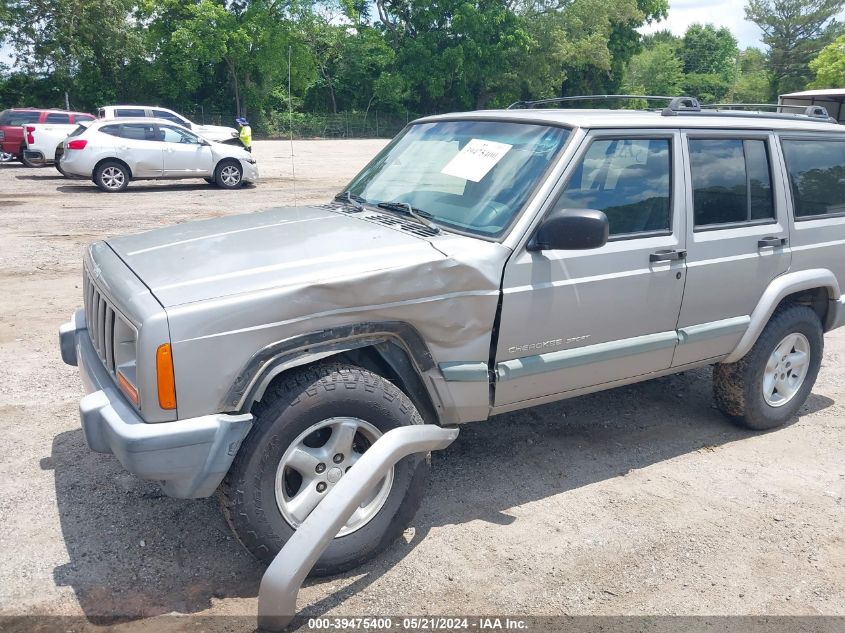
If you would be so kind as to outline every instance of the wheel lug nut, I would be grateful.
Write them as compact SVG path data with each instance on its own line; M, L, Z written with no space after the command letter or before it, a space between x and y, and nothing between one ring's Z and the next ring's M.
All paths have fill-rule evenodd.
M315 469L317 473L322 473L325 471L326 467L324 463L318 463Z
M343 454L339 453L334 455L333 459L334 463L338 463L342 462L344 458Z
M316 487L317 491L321 493L325 491L327 487L326 483L322 482L318 482Z

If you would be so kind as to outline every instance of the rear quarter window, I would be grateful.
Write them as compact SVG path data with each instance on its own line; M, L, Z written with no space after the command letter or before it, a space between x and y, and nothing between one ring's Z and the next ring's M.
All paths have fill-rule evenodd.
M805 219L838 215L845 215L845 140L795 139L784 139L782 143L793 199L796 219Z
M99 128L99 132L110 135L115 136L120 136L120 125L116 124L111 125L106 125ZM84 130L83 126L79 127Z

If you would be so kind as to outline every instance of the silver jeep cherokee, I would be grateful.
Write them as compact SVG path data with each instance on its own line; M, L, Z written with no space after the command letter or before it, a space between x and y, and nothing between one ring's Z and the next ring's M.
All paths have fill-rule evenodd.
M92 450L114 454L128 470L145 479L160 480L167 495L185 498L205 497L219 490L230 524L246 547L268 562L371 443L391 428L425 422L447 426L711 364L716 403L730 418L751 429L771 429L794 417L812 389L823 355L823 333L845 324L845 147L845 128L832 124L818 107L798 115L706 110L687 97L656 111L543 109L535 107L435 116L410 123L331 203L205 220L94 243L84 257L84 308L59 330L64 362L78 366L88 392L79 405L84 435ZM397 464L349 520L313 570L319 575L350 569L385 548L412 519L424 489L429 460L415 455Z

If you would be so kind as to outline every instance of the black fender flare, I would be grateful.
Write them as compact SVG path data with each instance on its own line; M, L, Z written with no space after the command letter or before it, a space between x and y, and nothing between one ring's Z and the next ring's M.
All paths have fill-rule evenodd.
M423 338L414 327L404 322L389 321L385 322L367 322L330 328L300 335L272 343L257 351L239 372L221 404L220 410L230 412L248 412L256 401L260 401L270 382L283 372L345 352L367 348L374 348L392 367L396 368L385 349L392 347L404 354L409 362L409 371L413 371L438 415L453 408L453 403L444 401L448 396L433 386L429 376L436 378L440 376L438 367Z

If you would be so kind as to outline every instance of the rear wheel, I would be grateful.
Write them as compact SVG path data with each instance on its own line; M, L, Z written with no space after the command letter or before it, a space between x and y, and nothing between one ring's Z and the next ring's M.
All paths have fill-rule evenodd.
M405 394L389 381L373 373L354 366L327 363L294 371L272 387L257 407L255 424L240 450L221 488L223 506L230 524L241 542L259 560L269 563L326 494L371 445L387 431L402 426L422 423L422 419ZM401 534L415 514L424 491L429 468L429 456L413 455L400 461L376 487L353 515L314 566L313 575L337 574L352 569L381 552Z
M125 190L128 185L130 178L129 170L122 164L115 161L107 161L98 166L95 172L93 180L100 189L106 192L117 192Z
M773 316L748 354L735 363L714 365L713 381L716 404L722 411L740 425L757 430L764 430L778 427L790 420L805 402L815 382L820 368L824 345L821 321L815 311L804 305L791 305L779 309Z
M14 160L14 155L10 153L4 152L0 152L0 163L10 162Z
M242 186L243 169L239 162L233 159L227 159L220 162L215 169L214 178L216 184L222 188L227 189L234 189Z
M37 168L44 167L46 163L39 163L33 162L28 159L24 156L23 151L21 151L20 161L27 167L32 168Z

